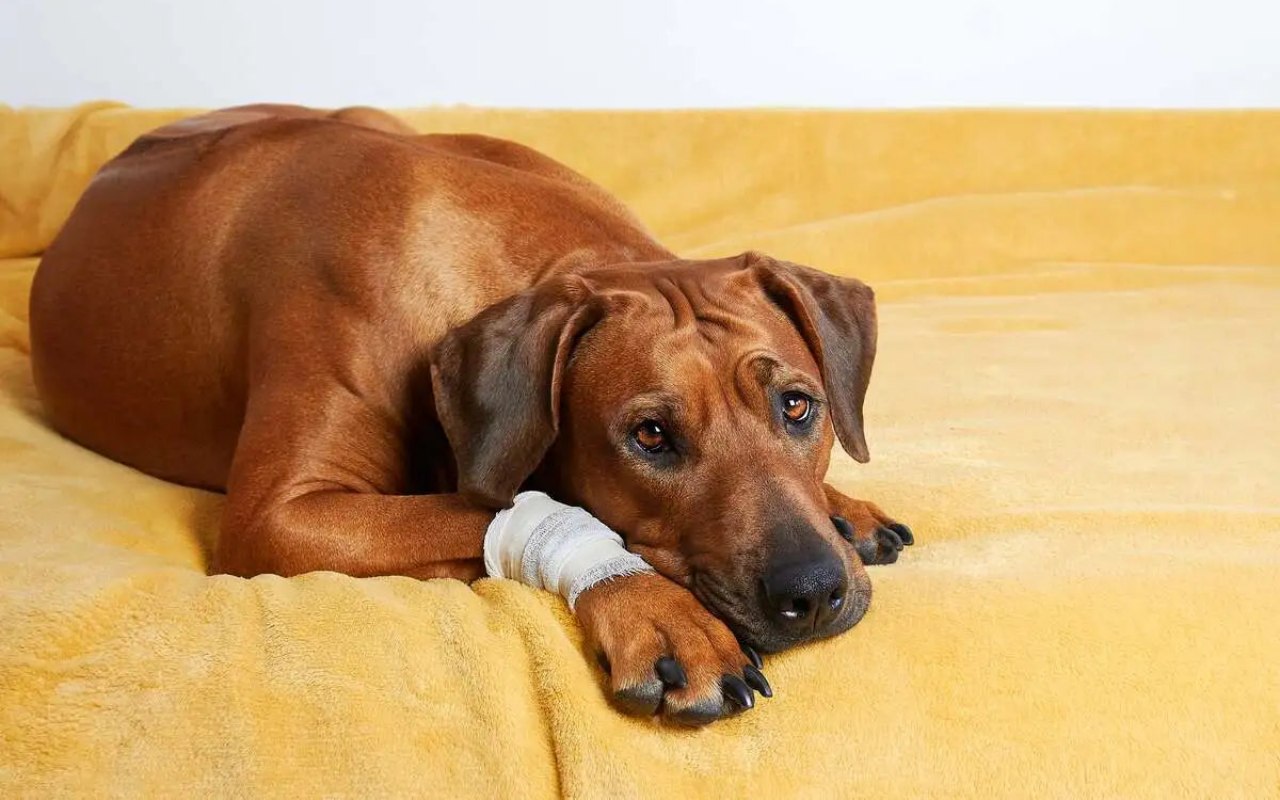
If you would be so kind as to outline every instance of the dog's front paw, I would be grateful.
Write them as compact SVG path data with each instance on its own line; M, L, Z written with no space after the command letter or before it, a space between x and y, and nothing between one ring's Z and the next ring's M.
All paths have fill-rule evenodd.
M909 527L891 518L874 503L850 498L827 486L826 492L831 508L832 522L844 538L852 543L861 560L867 565L893 564L904 547L914 545L914 535Z
M654 716L684 725L702 725L753 708L756 692L770 698L773 692L762 672L758 654L740 646L733 634L688 591L657 574L639 574L615 579L587 590L577 600L576 613L609 676L614 704L628 714Z

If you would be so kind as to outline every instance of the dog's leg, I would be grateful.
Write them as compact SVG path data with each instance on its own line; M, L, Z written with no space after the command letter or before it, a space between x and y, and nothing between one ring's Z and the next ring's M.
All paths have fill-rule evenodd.
M404 438L401 422L383 408L365 402L348 387L331 387L305 379L256 390L250 400L227 485L227 501L213 569L245 576L263 573L291 575L318 570L332 570L354 576L403 575L420 578L449 577L470 580L483 576L483 536L494 512L471 504L458 495L397 495L404 484Z
M863 562L868 565L894 563L904 547L915 543L911 529L893 519L873 503L848 497L828 484L824 484L824 489L829 505L833 521L844 536L855 544L856 549Z
M401 575L422 579L444 577L470 581L483 577L482 544L485 529L494 513L470 505L458 495L395 496L333 488L300 492L291 498L270 500L247 513L244 501L230 496L213 569L242 576L271 573L287 576L318 570L334 571L357 577Z
M686 589L658 574L641 574L613 579L586 590L577 600L576 613L590 645L610 677L611 689L616 705L630 714L657 715L680 724L699 725L741 712L754 704L754 690L769 696L773 692L759 669L758 655L741 647L733 633Z

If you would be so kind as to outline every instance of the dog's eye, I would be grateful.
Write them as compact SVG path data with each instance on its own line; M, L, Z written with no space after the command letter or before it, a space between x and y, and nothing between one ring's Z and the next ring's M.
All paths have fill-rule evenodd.
M787 392L781 396L783 413L787 420L794 424L804 424L812 415L813 404L812 398L800 392Z
M666 433L661 424L653 420L646 420L636 427L632 433L633 439L640 448L648 453L659 453L668 449L668 443Z

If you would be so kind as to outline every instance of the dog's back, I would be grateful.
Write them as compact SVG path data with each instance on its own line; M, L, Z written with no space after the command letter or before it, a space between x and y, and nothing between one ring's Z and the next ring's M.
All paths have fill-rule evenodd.
M403 381L415 356L449 329L486 306L575 261L624 260L665 255L618 201L563 165L520 145L480 136L419 135L390 115L364 107L330 112L287 106L253 106L221 111L174 123L144 136L97 174L41 263L30 298L32 357L37 385L52 422L67 435L111 457L167 479L223 489L257 366L266 352L291 351L321 371L358 340L380 339L380 364L390 391Z

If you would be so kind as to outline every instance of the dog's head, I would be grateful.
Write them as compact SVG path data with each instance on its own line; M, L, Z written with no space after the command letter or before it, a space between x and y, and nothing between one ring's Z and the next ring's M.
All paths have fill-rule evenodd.
M433 352L432 373L437 412L457 460L460 492L500 509L522 488L541 488L558 499L582 506L616 531L659 572L689 588L746 642L768 651L845 631L863 617L870 599L870 583L855 549L840 536L831 519L822 484L835 437L857 461L868 460L862 409L877 344L874 297L867 285L752 253L730 259L629 265L554 278L500 303L450 333Z

